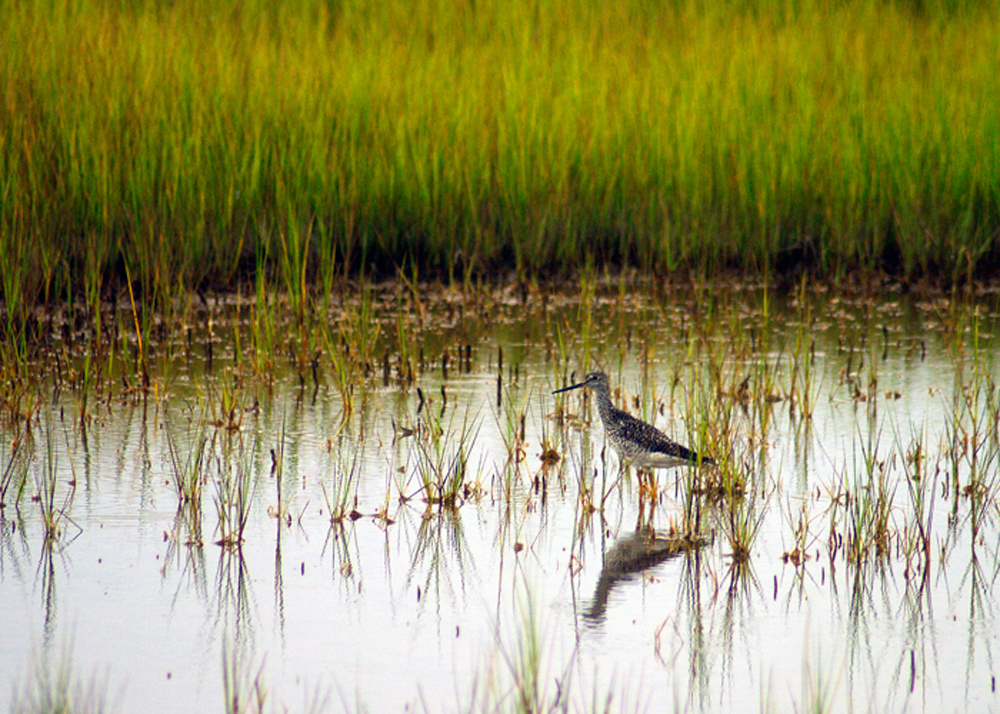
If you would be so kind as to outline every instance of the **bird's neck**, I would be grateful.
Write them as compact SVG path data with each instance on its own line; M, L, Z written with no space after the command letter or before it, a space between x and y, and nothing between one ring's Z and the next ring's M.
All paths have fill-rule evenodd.
M596 391L596 399L599 413L603 421L607 421L614 410L614 406L611 400L609 391L606 390Z

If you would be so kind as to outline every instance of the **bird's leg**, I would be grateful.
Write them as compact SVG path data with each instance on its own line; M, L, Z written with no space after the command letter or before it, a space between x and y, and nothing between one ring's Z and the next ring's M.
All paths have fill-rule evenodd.
M650 500L651 504L654 504L657 498L657 487L655 477L652 470L637 468L637 472L640 489L640 499L644 496Z
M650 503L648 519L646 515L645 504L646 500L640 497L638 516L636 527L636 531L647 533L651 538L655 533L653 523L655 512L655 508L654 504Z

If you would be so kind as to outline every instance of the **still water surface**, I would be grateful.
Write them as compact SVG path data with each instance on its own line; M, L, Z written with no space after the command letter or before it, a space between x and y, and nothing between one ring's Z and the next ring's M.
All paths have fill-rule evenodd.
M89 400L86 430L79 427L80 391L47 385L33 424L35 440L20 501L7 494L0 530L0 701L22 698L39 669L67 659L74 678L102 693L110 711L224 711L224 661L235 668L244 693L257 677L269 710L426 711L515 710L525 696L545 709L653 711L801 711L816 704L838 711L997 711L995 655L1000 635L994 599L997 568L996 318L991 297L958 304L931 296L850 297L819 290L796 298L750 289L659 295L641 284L628 292L600 285L580 294L498 292L470 307L452 294L405 303L383 294L370 306L376 362L345 399L322 343L316 372L291 369L277 356L273 381L248 373L248 310L219 302L187 332L163 341L152 371L155 392L145 398L108 389ZM659 472L656 498L642 495L635 471L620 472L591 400L580 391L554 397L550 392L597 366L609 372L620 403L681 441L709 452L745 481L743 496L694 497L701 517L698 542L677 550L669 534L687 523L689 469ZM859 498L882 487L886 540L859 559L847 554ZM250 496L241 548L222 546L219 509L232 500L221 484L241 477ZM425 503L420 475L466 465L455 507ZM36 493L53 473L57 505L67 504L58 539L47 547ZM200 510L180 500L174 479L199 455L203 481ZM753 532L746 564L733 557L731 512L745 518ZM412 356L414 384L396 379L402 329ZM239 408L227 417L238 429L212 423L230 396ZM541 453L551 446L562 458L545 467ZM922 526L930 555L911 545Z

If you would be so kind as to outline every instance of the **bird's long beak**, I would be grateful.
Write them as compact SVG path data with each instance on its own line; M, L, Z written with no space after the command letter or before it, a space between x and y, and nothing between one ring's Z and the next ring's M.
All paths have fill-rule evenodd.
M559 393L568 391L579 388L585 386L585 382L581 382L576 384L559 389L552 392L553 395Z

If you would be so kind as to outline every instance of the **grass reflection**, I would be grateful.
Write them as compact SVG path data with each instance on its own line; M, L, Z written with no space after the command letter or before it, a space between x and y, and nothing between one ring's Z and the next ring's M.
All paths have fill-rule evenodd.
M80 667L74 656L72 640L64 643L58 655L53 654L54 646L46 646L40 653L34 652L27 666L31 669L13 693L9 711L13 714L97 714L118 710L115 701L108 696L108 677L93 673L88 676L80 676L79 671Z
M440 603L445 595L454 602L466 591L467 579L475 570L475 565L465 537L461 514L456 510L444 509L440 511L425 511L421 516L406 581L408 589L416 582L422 607L426 607L426 598L430 596L434 602Z
M838 709L861 700L930 709L963 682L970 707L988 685L996 598L1000 398L992 356L996 316L960 316L947 295L897 300L799 282L786 294L761 286L679 288L650 278L604 275L595 268L576 285L432 286L409 274L403 282L369 283L328 296L299 292L289 318L279 296L229 309L215 301L189 316L212 321L211 328L185 327L175 345L147 317L104 311L103 353L82 369L83 336L61 351L49 375L64 395L34 402L32 416L1 421L0 594L12 597L36 566L30 604L49 633L57 633L89 559L70 517L90 536L126 532L142 545L152 537L171 609L189 594L209 611L211 637L223 631L237 642L228 656L227 701L279 707L281 679L267 680L252 651L273 614L280 644L266 654L292 661L303 628L295 609L304 588L350 591L353 621L379 629L383 594L398 623L462 619L454 641L419 639L414 649L451 647L462 662L503 638L503 652L490 652L470 696L455 683L462 711L611 710L625 701L607 678L652 665L656 696L680 709L717 711L757 685L761 702ZM619 467L587 396L547 396L587 365L612 370L616 403L713 455L719 468L660 472L653 479ZM813 655L799 673L786 667L802 628L822 628L823 643L843 643L842 662ZM274 565L274 602L256 602L252 576L263 548ZM385 704L363 671L348 709ZM141 329L150 392L140 395L133 332ZM506 607L529 579L535 579L531 613ZM385 624L387 671L407 637ZM164 379L156 366L168 354L185 354L190 332L190 355ZM330 647L360 647L366 633L332 633ZM642 610L621 596L642 575ZM494 633L477 632L479 606L497 621ZM768 681L768 668L778 668L792 683ZM220 545L217 563L205 552L205 541ZM476 332L479 319L497 332Z

